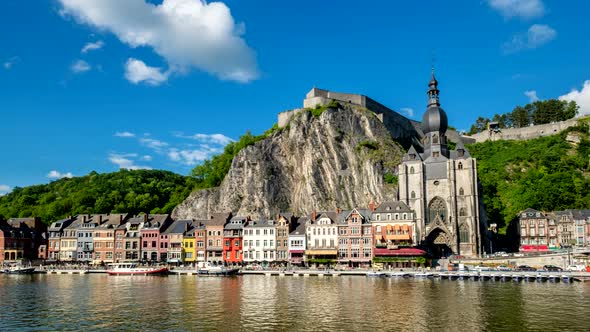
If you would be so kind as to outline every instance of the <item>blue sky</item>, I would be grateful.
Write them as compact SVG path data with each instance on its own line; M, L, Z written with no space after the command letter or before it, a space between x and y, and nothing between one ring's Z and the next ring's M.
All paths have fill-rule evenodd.
M221 3L203 3L197 0L4 0L0 23L0 137L0 195L17 186L46 183L58 177L85 175L91 171L108 172L124 167L166 169L186 175L194 165L222 149L223 145L248 131L258 134L275 124L277 112L299 107L306 92L314 86L333 90L365 94L396 110L420 120L426 104L426 92L433 56L441 91L441 102L453 126L466 130L476 118L511 111L514 106L527 103L530 99L565 98L577 100L586 114L590 109L590 28L586 18L590 5L586 0L572 2L541 0L373 1L317 1L232 0Z

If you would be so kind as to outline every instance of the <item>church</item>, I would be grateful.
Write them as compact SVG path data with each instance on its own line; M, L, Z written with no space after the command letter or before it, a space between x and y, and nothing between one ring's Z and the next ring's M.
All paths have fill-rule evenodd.
M481 256L487 244L487 220L483 206L477 172L477 160L471 156L461 141L457 142L454 150L449 149L446 133L448 126L447 114L440 106L438 83L433 72L428 91L428 107L422 118L422 129L424 136L422 141L423 149L421 154L413 145L404 156L399 169L399 200L405 202L416 214L416 237L421 246L427 247L433 257L447 257L453 254L470 257Z

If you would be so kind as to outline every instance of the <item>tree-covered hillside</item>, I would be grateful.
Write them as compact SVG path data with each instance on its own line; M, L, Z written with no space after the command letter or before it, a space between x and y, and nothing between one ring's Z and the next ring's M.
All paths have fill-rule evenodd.
M44 185L38 185L21 188L16 188L10 193L0 198L0 218L40 216L46 224L65 216L85 213L99 213L124 212L135 214L140 212L157 213L170 213L174 207L188 196L194 186L194 179L167 171L155 170L121 170L113 173L100 174L93 172L85 176L68 179L64 178Z
M484 202L490 223L497 223L502 234L516 218L518 213L527 208L549 211L590 207L590 144L587 124L581 124L556 135L525 141L500 141L480 143L469 146L470 153L478 160L478 175L483 187ZM580 139L580 143L571 143L566 140L568 133Z

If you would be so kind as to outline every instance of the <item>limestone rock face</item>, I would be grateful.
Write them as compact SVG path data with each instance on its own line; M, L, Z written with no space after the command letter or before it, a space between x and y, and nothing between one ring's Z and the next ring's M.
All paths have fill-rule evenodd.
M242 215L249 215L253 218L275 218L279 211L289 211L301 215L311 213L314 209L331 211L337 208L345 209L357 206L367 206L372 201L378 202L394 199L396 195L396 184L384 184L384 174L396 174L404 149L392 139L392 132L374 113L362 108L347 105L328 109L317 116L306 110L291 119L288 125L267 138L241 150L235 157L229 172L219 187L195 191L173 211L173 218L207 218L211 213L229 211ZM408 131L400 134L408 137L416 134ZM394 130L399 133L399 123Z

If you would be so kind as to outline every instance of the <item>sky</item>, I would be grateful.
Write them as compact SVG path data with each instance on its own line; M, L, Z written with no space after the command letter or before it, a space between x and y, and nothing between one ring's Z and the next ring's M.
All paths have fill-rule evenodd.
M441 92L441 105L448 114L450 125L466 131L478 116L490 117L538 99L560 98L579 102L581 113L590 113L590 27L587 23L589 1L511 0L399 1L228 0L220 3L186 0L3 0L0 27L0 196L16 187L45 183L64 177L81 176L92 171L111 172L120 169L164 169L184 174L248 131L258 135L275 124L280 111L301 107L304 96L314 86L335 91L364 94L413 119L420 120L426 106L426 90L433 64Z

